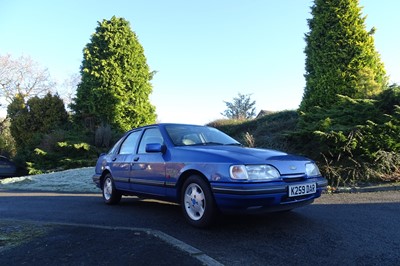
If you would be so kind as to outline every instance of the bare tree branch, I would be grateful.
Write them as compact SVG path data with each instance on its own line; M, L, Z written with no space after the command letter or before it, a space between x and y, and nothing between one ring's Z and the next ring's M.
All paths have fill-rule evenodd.
M51 79L48 70L45 68L41 68L37 62L35 62L29 57L22 56L17 59L13 59L10 54L4 56L0 56L0 97L4 98L6 102L11 103L15 96L19 94L26 99L36 96L44 96L46 93L51 92L55 84Z
M65 79L61 87L63 88L63 92L61 93L59 93L64 102L67 107L73 102L73 100L76 96L77 87L78 85L81 81L81 75L78 73L76 73L71 75L70 74L69 78Z

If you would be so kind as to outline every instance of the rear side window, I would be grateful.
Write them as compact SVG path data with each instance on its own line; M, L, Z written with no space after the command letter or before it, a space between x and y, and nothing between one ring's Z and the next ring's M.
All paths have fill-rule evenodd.
M140 131L136 131L134 132L133 132L128 136L127 137L121 145L121 147L119 153L120 154L131 154L135 153L135 149L140 135Z

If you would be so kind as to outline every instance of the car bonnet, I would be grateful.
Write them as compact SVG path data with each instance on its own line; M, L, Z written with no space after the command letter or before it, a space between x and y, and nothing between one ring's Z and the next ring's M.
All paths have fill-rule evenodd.
M254 148L248 148L233 146L192 146L190 147L180 147L186 150L196 151L201 153L204 155L214 155L221 156L235 164L267 164L272 165L277 168L282 175L303 174L305 173L305 165L311 161L305 157L297 156L274 150Z

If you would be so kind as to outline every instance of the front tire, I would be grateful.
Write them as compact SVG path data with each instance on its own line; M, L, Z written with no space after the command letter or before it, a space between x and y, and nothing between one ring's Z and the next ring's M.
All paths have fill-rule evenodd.
M102 192L103 198L105 203L111 205L119 203L121 199L122 195L116 190L114 182L112 177L110 173L109 173L105 176L102 188Z
M215 219L217 213L217 209L214 200L211 190L207 182L199 176L193 175L188 178L184 183L183 188L182 186L181 204L184 216L189 223L193 226L203 228L211 225Z

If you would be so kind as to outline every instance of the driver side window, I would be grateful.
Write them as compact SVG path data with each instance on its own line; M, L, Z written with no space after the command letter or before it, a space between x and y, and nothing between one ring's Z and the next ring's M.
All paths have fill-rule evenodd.
M161 134L158 128L149 128L151 129L147 129L144 133L140 143L138 153L146 153L146 145L150 143L156 143L163 144L164 142Z

